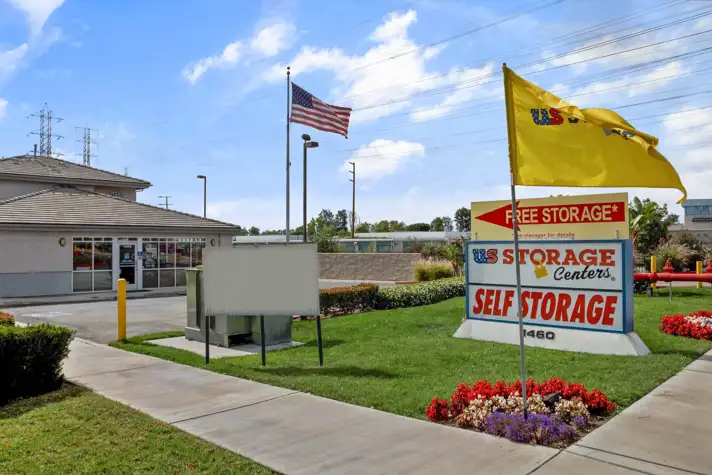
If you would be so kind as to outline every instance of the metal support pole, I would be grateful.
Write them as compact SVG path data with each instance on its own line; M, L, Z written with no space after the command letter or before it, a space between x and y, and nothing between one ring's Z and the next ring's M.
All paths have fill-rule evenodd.
M120 278L117 282L117 340L126 340L126 279Z
M352 204L351 235L351 239L355 239L355 219L356 215L355 210L356 183L355 162L349 162L352 166L352 171L350 172L354 177L350 180L352 183Z
M515 271L516 275L516 287L518 310L518 318L520 353L520 366L522 386L523 410L524 418L528 419L527 404L526 371L525 360L524 332L522 306L521 274L520 263L519 242L517 210L516 198L514 180L512 179L511 189L512 209L512 218L514 237Z
M318 348L319 358L319 362L320 366L323 366L323 344L322 335L321 322L321 318L320 314L316 316L317 332Z
M204 218L207 218L207 177L206 177L203 179L204 183Z
M672 281L670 281L669 283L668 281L669 291L669 302L672 303Z
M264 315L260 315L260 329L261 351L262 367L266 366L266 351L265 330Z
M308 240L307 227L307 141L304 141L303 148L303 241L305 244Z
M290 164L290 109L291 105L290 94L291 90L290 71L289 65L287 68L287 110L286 133L286 209L286 221L285 240L288 244L290 240Z

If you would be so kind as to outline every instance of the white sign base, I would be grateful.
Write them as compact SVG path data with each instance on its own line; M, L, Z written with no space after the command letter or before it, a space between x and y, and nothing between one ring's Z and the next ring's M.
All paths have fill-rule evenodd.
M651 352L635 332L620 333L593 331L586 331L562 328L524 325L525 334L524 343L528 346L559 350L598 354L633 356L645 356ZM511 344L519 344L518 325L505 323L473 319L466 319L458 329L453 336L459 338Z

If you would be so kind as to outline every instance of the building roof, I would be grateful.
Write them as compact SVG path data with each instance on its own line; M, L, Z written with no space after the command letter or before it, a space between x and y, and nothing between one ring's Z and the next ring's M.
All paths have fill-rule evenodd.
M462 237L469 239L470 232L444 231L400 231L398 232L379 232L355 233L355 237L359 239L363 238L405 240L443 240L456 239Z
M123 199L99 193L86 191L71 187L57 187L52 188L0 201L0 225L18 227L46 227L95 228L158 229L194 231L219 231L233 233L240 228L232 224Z
M45 156L25 155L0 159L0 178L39 182L48 182L53 184L115 186L128 187L138 189L144 189L151 186L150 182L59 159Z
M689 199L684 202L680 205L684 208L691 206L712 206L712 199Z
M257 236L233 236L232 239L233 244L245 244L268 243L284 243L286 240L284 235L259 235ZM303 235L298 235L290 234L290 242L301 242L303 238Z

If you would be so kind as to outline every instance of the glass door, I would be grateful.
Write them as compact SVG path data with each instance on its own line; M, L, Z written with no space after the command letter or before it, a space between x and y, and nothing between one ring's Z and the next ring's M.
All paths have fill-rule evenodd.
M122 278L126 280L126 284L127 290L137 290L136 253L136 243L123 243L119 242L119 278Z

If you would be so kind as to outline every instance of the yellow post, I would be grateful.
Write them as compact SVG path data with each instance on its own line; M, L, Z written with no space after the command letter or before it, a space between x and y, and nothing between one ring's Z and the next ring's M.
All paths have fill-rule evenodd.
M696 264L696 274L700 275L701 274L703 273L703 262L701 261L697 261ZM697 282L697 287L698 289L703 288L703 282Z
M653 273L657 271L657 259L655 255L650 256L650 272ZM654 289L657 287L655 282L651 282L651 288Z
M117 336L118 340L126 340L126 280L122 278L117 280Z

